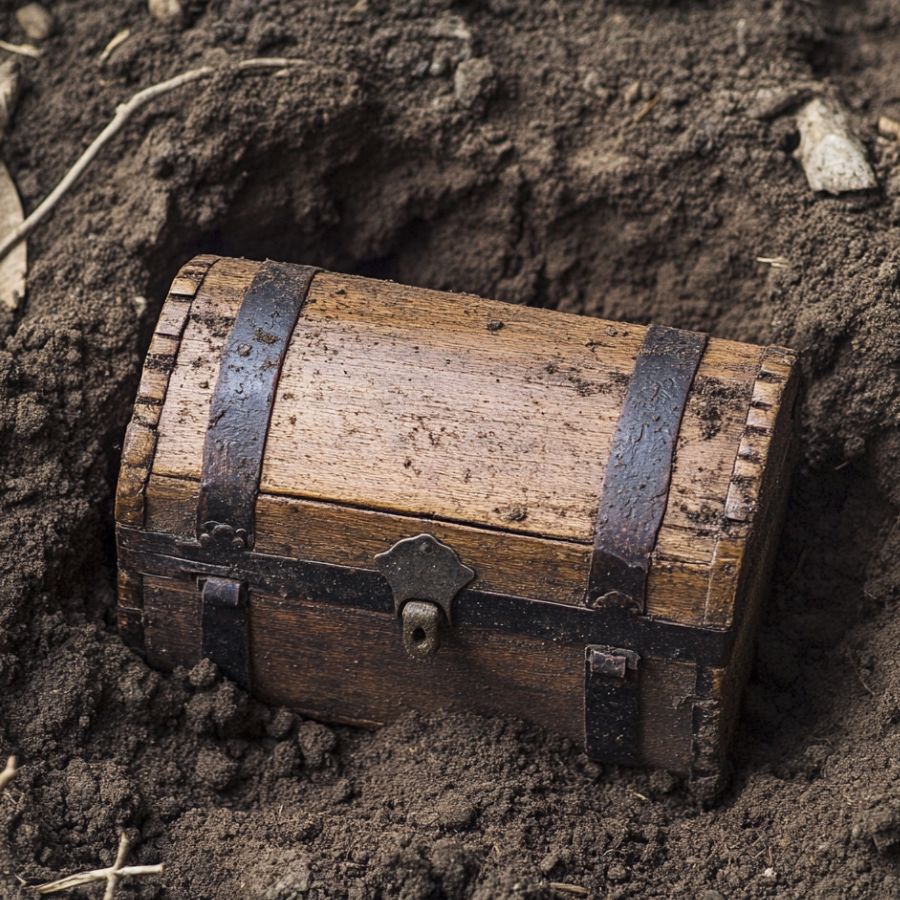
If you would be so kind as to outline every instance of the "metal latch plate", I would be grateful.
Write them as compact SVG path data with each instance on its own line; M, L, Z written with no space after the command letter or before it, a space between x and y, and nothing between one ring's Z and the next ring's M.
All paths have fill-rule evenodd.
M640 715L639 668L640 656L634 651L601 645L588 645L585 651L585 748L588 755L599 761L632 766L639 762L639 737Z
M250 650L249 646L247 589L245 584L236 580L210 577L202 583L201 597L202 655L214 662L223 674L245 689L250 688Z

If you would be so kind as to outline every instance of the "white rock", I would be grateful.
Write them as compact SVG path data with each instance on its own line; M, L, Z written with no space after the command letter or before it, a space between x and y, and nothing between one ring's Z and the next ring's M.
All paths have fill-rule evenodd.
M495 69L489 59L482 57L475 57L462 62L457 66L454 76L454 90L457 101L465 107L471 107L482 101L489 99L495 91L497 86Z
M25 294L27 269L27 250L26 241L22 240L0 261L0 307L13 311L18 307ZM0 242L22 224L24 216L21 204L15 184L5 164L0 160Z
M183 8L180 0L148 0L148 8L152 16L159 21L163 23L168 23L179 21L183 15Z
M15 15L17 22L30 40L43 41L52 34L55 24L52 14L39 3L30 3L16 10Z
M824 191L834 195L877 187L875 175L866 158L865 149L857 137L852 133L847 116L837 105L816 97L804 105L797 113L797 123L800 134L800 143L795 155L803 168L810 187L815 191Z

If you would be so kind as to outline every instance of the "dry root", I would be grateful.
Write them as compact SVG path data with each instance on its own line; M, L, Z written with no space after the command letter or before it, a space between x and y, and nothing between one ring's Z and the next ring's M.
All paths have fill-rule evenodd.
M17 767L17 761L15 756L9 756L5 768L0 774L0 791L2 791L6 786L15 776L18 770Z
M142 877L162 874L164 870L163 864L144 866L123 866L129 849L128 838L122 833L114 865L107 868L80 873L55 881L39 885L34 889L40 894L52 894L95 882L107 881L103 900L113 900L119 881L124 878L133 877Z

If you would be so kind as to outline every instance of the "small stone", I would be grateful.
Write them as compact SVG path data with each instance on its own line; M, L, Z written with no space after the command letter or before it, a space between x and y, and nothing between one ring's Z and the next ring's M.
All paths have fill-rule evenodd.
M800 143L794 155L799 160L811 189L837 195L852 191L869 190L877 187L875 175L867 160L864 146L851 130L851 125L845 111L833 102L827 102L822 98L815 98L804 105L797 113L797 123L800 134Z
M878 120L878 131L881 136L887 138L894 140L900 139L900 120L891 117L886 115L881 115Z
M623 92L623 98L627 104L632 105L636 103L641 98L642 92L642 85L640 81L635 81L628 84L628 85Z
M30 40L37 41L43 41L53 33L55 22L51 13L39 3L30 3L16 10L15 16L18 24Z
M544 856L539 863L539 868L543 875L548 875L560 864L560 856L558 852L552 851Z
M19 65L15 59L9 59L0 64L0 137L4 133L15 109L20 91Z
M183 13L183 8L180 0L148 0L148 9L152 16L158 21L165 24L174 23L182 21Z
M490 60L484 57L476 57L462 62L457 66L454 77L454 90L457 101L464 107L470 108L487 101L495 93L497 86L496 72Z
M628 876L628 872L624 866L620 863L612 863L607 870L607 876L608 880L615 883L625 881Z
M428 74L434 77L438 77L442 76L448 72L451 65L451 61L449 55L444 52L439 51L434 54L428 69Z
M585 76L582 82L582 89L586 92L592 94L600 100L605 103L609 101L611 97L611 91L603 85L600 74L597 71L591 70Z

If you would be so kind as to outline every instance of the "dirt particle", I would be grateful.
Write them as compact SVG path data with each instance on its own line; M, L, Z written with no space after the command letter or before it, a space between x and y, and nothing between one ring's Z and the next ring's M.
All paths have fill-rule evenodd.
M254 333L256 340L268 345L276 343L279 339L277 335L268 332L261 328L257 327Z

